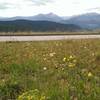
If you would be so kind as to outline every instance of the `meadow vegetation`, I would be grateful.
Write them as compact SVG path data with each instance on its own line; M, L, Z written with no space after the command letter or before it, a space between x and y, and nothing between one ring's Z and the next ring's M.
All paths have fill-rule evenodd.
M100 40L98 39L90 39L92 40L86 39L88 40L73 40L59 41L37 42L1 42L0 45L0 100L53 100L100 100Z
M21 31L17 32L0 32L0 35L48 35L59 34L57 35L61 34L59 35L65 34L70 35L71 34L75 35L76 34L84 34L82 35L87 34L92 34L96 35L94 34L99 35L100 34L100 30L83 30L81 31L71 31L73 32L69 31L64 31L62 32L58 31L54 32L56 31L51 32L47 31L49 32L34 32L30 31L26 32L19 32Z

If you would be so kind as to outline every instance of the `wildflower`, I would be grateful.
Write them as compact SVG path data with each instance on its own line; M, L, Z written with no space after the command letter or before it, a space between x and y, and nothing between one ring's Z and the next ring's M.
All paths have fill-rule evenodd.
M63 60L66 64L68 67L75 67L77 63L76 57L75 57L71 55L67 58L65 57L64 56Z
M30 96L27 96L28 100L31 100Z
M92 56L95 56L95 53L92 53Z
M5 79L3 79L2 82L5 82Z
M75 64L71 63L69 63L68 67L75 67Z
M59 46L58 42L57 44L56 42L56 46Z
M74 57L72 55L68 58L72 59Z
M84 46L85 49L88 47Z
M64 71L64 68L62 68L62 71Z
M47 70L47 67L44 67L43 70Z
M88 74L88 77L92 77L93 75L90 71Z
M66 61L66 57L64 57L63 59L64 63Z
M52 53L50 53L50 57L52 57L57 53L54 52Z
M46 100L46 96L41 96L40 100Z
M46 58L42 58L44 59L45 62L46 60Z

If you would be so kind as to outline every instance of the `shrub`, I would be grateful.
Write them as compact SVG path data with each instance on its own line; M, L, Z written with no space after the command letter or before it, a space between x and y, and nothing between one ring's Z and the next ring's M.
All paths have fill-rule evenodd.
M41 94L39 90L35 89L36 90L31 90L21 94L20 96L19 94L18 100L47 100L46 96L42 94Z

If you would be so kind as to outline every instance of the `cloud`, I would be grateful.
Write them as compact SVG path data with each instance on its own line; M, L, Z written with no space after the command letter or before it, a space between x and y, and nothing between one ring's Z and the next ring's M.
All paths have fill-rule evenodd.
M73 1L75 2L73 2L71 3L77 5L81 3L77 1Z
M100 7L94 7L96 8L92 8L89 10L100 10Z
M3 10L12 9L16 7L16 4L8 0L9 1L3 1L1 0L0 3L0 10Z
M9 8L11 6L7 3L0 3L0 10L4 10Z
M22 8L24 6L28 6L26 7L33 6L41 6L45 5L49 3L51 3L55 0L12 0L14 1L9 0L3 1L5 0L0 0L0 10L5 10L13 8L20 8L21 7Z
M94 7L96 8L85 9L88 11L99 10L100 10L100 7Z
M38 6L45 5L49 3L51 3L55 0L27 0L31 2L32 2L33 5Z

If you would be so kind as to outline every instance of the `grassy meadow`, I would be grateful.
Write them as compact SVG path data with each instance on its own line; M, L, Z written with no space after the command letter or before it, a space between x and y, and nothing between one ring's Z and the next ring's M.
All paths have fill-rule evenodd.
M0 100L100 100L100 40L98 39L90 39L92 40L86 39L88 40L74 40L58 41L36 42L0 42Z
M61 34L72 35L70 34L76 35L74 34L82 35L86 34L87 36L87 34L90 35L90 34L95 35L100 35L100 30L83 30L85 31L81 30L83 31L78 31L74 32L76 31L70 32L67 31L63 32L58 31L54 32L56 31L52 32L31 32L33 31L27 32L19 32L21 31L17 32L0 32L0 35L56 35L54 34L63 35Z

